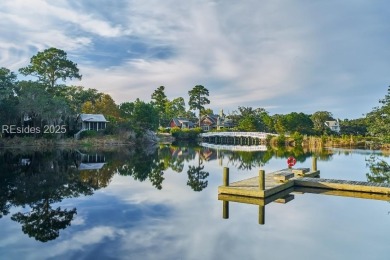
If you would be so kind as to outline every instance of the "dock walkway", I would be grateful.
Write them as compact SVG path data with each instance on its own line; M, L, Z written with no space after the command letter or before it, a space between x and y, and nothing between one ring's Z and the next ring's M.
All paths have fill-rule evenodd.
M231 195L258 198L262 198L264 199L288 189L300 187L333 190L372 193L390 195L390 184L343 180L315 178L319 176L320 171L316 169L316 162L312 162L315 167L311 170L307 168L291 169L285 169L267 174L262 170L259 171L259 176L239 181L232 183L228 183L228 177L229 171L226 167L224 170L224 184L218 187L218 194L223 195Z
M223 202L222 215L224 219L229 219L229 202L233 202L258 205L259 206L258 217L258 223L262 225L265 224L265 206L273 202L285 204L294 199L294 194L300 194L309 193L336 196L359 198L386 201L390 201L390 184L343 180L328 179L318 178L320 173L317 169L317 162L315 157L313 157L312 169L305 168L293 169L286 169L266 174L263 169L259 171L259 176L239 181L233 183L229 183L229 168L224 167L223 176L223 185L218 187L218 199Z
M284 169L282 170L263 175L264 181L261 176L254 177L247 179L231 183L227 185L223 185L218 187L218 192L219 194L243 196L259 198L265 198L273 195L282 191L293 187L295 179L302 179L302 177L311 177L318 176L320 172L318 171L313 171L306 173L301 177L297 176L290 179L286 181L281 181L277 180L279 176L288 173L295 174L291 171L294 169ZM261 188L262 184L260 183L264 183L264 188ZM261 175L262 173L258 174Z

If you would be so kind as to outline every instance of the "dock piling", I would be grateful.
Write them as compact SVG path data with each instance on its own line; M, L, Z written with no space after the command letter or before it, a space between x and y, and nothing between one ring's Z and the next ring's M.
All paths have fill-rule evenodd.
M228 167L224 167L223 170L223 186L229 186L229 169Z
M229 186L229 169L228 167L224 167L223 170L223 186ZM227 201L223 201L223 219L228 219L229 217L229 202Z
M223 219L228 219L229 217L229 202L227 201L223 201Z
M263 191L264 189L265 191L265 171L263 170L259 170L259 190Z
M317 157L313 156L312 159L312 169L313 173L315 171L317 171Z
M265 223L265 206L261 206L260 204L259 208L258 221L260 225L264 225Z

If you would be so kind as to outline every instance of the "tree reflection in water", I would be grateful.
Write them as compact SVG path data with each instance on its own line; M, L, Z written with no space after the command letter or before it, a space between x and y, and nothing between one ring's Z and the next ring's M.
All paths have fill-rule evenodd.
M367 179L369 182L384 183L390 183L390 166L387 162L383 160L378 158L375 154L373 154L367 159L366 160L366 164L368 168L369 166L370 173L366 174Z
M142 182L149 179L153 186L158 189L162 189L162 184L165 178L163 176L164 172L162 171L165 170L164 163L159 161L158 156L157 149L145 149L142 147L138 146L132 151L131 151L130 155L123 159L117 170L120 175L127 176L132 176L134 180Z
M54 239L59 236L59 230L63 229L70 225L74 217L77 212L76 208L70 209L63 209L60 207L53 209L51 205L60 202L65 198L92 195L94 191L103 187L107 186L114 172L106 172L97 170L89 172L92 174L86 178L83 171L79 171L78 166L78 157L76 151L66 150L40 152L36 151L24 152L5 151L0 158L0 207L1 217L8 214L11 206L27 208L29 211L16 213L12 215L11 219L22 224L22 231L37 240L42 242L46 242ZM102 179L105 181L98 181Z
M209 176L209 172L203 171L204 167L204 165L202 165L203 161L202 162L200 154L199 152L198 161L198 165L196 166L188 166L188 172L187 170L188 178L187 185L191 187L194 191L201 191L207 187L208 183L209 182L205 179Z
M52 208L47 200L43 202L39 202L32 206L31 212L23 213L17 213L12 216L11 219L18 222L22 224L22 228L23 232L34 238L39 241L46 242L54 239L58 237L60 229L64 229L71 224L71 220L72 221L75 214L77 214L76 207L71 210L61 210L61 206L56 209L52 209Z
M209 172L205 168L204 162L215 160L227 159L229 164L243 170L248 170L263 166L273 157L287 157L292 155L296 157L298 161L303 161L314 154L301 149L289 150L280 149L257 152L236 152L211 149L197 146L193 147L187 146L163 145L159 147L124 147L102 152L96 151L89 151L81 152L76 150L30 151L0 150L0 219L10 213L12 207L20 207L26 210L12 214L11 219L21 224L23 232L41 242L46 242L57 238L61 230L69 226L77 213L77 208L52 207L53 203L60 203L63 199L91 195L97 190L108 186L115 174L130 176L137 181L149 180L152 186L159 190L163 189L164 176L166 171L171 168L171 172L182 173L186 164L188 165L187 172L187 185L197 192L204 190L208 185ZM332 155L328 153L317 153L316 155L325 160ZM387 167L386 181L388 181L389 172Z

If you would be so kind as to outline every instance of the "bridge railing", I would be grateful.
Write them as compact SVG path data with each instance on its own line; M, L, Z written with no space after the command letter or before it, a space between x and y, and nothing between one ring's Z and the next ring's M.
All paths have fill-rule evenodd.
M230 137L251 137L255 138L266 139L267 135L272 135L274 136L275 134L268 133L262 132L208 132L206 133L201 133L200 136L203 137L219 136Z
M204 147L221 150L240 151L267 151L267 147L264 145L251 145L253 146L226 145L203 143L199 144L203 147Z

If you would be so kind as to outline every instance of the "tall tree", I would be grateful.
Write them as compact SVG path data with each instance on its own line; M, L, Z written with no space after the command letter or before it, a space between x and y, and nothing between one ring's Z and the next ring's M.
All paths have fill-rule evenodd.
M242 131L251 132L255 132L259 130L259 122L254 115L247 115L240 120L237 127L238 127L238 130Z
M214 113L214 111L210 108L208 108L201 111L202 116L209 115L213 115Z
M186 112L185 103L184 98L180 97L176 98L171 101L168 101L166 108L166 114L168 117L170 119L174 117L181 117L185 116Z
M103 94L100 98L100 99L95 102L95 108L98 113L101 113L111 117L118 118L120 113L119 110L118 106L115 103L115 102L109 94Z
M119 105L119 109L121 117L126 120L127 118L127 120L131 119L132 113L133 115L134 107L135 106L133 102L124 102Z
M62 88L55 88L55 96L61 97L65 99L67 102L70 108L72 109L75 114L81 113L82 108L85 103L89 101L90 102L94 104L98 100L99 100L103 97L104 93L97 92L99 91L95 89L85 89L81 86L66 86Z
M118 119L120 114L120 111L118 107L115 103L115 102L110 95L106 94L102 94L99 99L94 102L90 101L87 101L82 105L81 110L84 113L100 113L105 115L111 117L111 119Z
M286 120L284 115L280 114L276 114L272 116L274 124L274 128L277 133L280 134L285 134L287 132L286 125L287 125Z
M2 67L0 69L0 103L2 99L6 99L12 96L14 96L15 92L14 87L15 89L16 83L16 78L17 80L16 74L12 72L9 69Z
M325 122L333 119L332 113L325 111L317 111L311 116L311 120L312 120L314 125L314 129L319 132L323 134L326 129Z
M274 131L274 123L272 118L267 111L263 110L259 115L260 118L263 123L263 126L264 128L260 130L269 133L275 132Z
M166 96L164 91L165 89L165 87L164 86L160 86L155 90L151 96L153 106L155 107L158 112L159 116L159 124L161 127L161 119L164 118L166 106L168 102L167 96Z
M40 126L43 130L43 125L48 124L58 124L62 123L65 119L71 116L71 111L66 102L64 98L58 97L54 97L48 93L43 85L37 82L27 81L20 81L19 84L20 92L18 97L19 99L18 109L20 113L21 124L27 116L31 122L34 126Z
M196 85L193 89L188 92L189 94L189 105L191 110L198 110L199 112L199 116L198 114L199 120L199 126L200 128L201 115L201 111L204 110L204 105L209 104L210 104L210 100L207 97L209 96L209 92L204 86L200 85Z
M374 108L371 112L367 114L368 126L368 131L370 135L374 136L379 137L382 142L390 142L390 85L388 88L388 93L386 94L384 99L379 100L380 106Z
M340 125L341 131L340 129L340 134L345 135L360 135L365 136L367 133L367 126L368 128L367 119L365 118L359 118L357 119L351 119L353 120L345 119L341 121L340 120Z
M158 127L158 112L152 104L143 102L137 98L135 102L128 102L120 104L120 112L123 118L127 120L130 124L136 135L140 137L144 134L146 130L156 131Z
M284 115L274 115L275 128L279 134L284 134L288 133L291 134L295 132L298 132L302 134L311 134L313 131L313 122L310 117L310 116L303 113L299 113L294 112Z
M268 114L266 110L262 108L258 108L254 109L251 107L238 107L239 113L239 115L236 111L231 117L233 121L237 124L238 129L241 131L269 131L271 127L271 124L270 126L266 125L271 123L272 121Z
M18 102L18 98L16 97L17 91L17 79L16 74L10 71L9 69L2 67L0 70L0 123L4 124L6 123L11 124L12 121L17 120L18 116L18 112L17 108Z
M20 73L26 76L29 75L38 77L39 82L45 84L48 90L49 89L53 88L56 84L58 80L66 81L67 79L71 79L75 78L81 80L82 76L79 74L79 70L76 63L74 63L67 58L67 53L62 50L54 48L50 48L40 52L39 52L30 59L30 65L19 70Z

